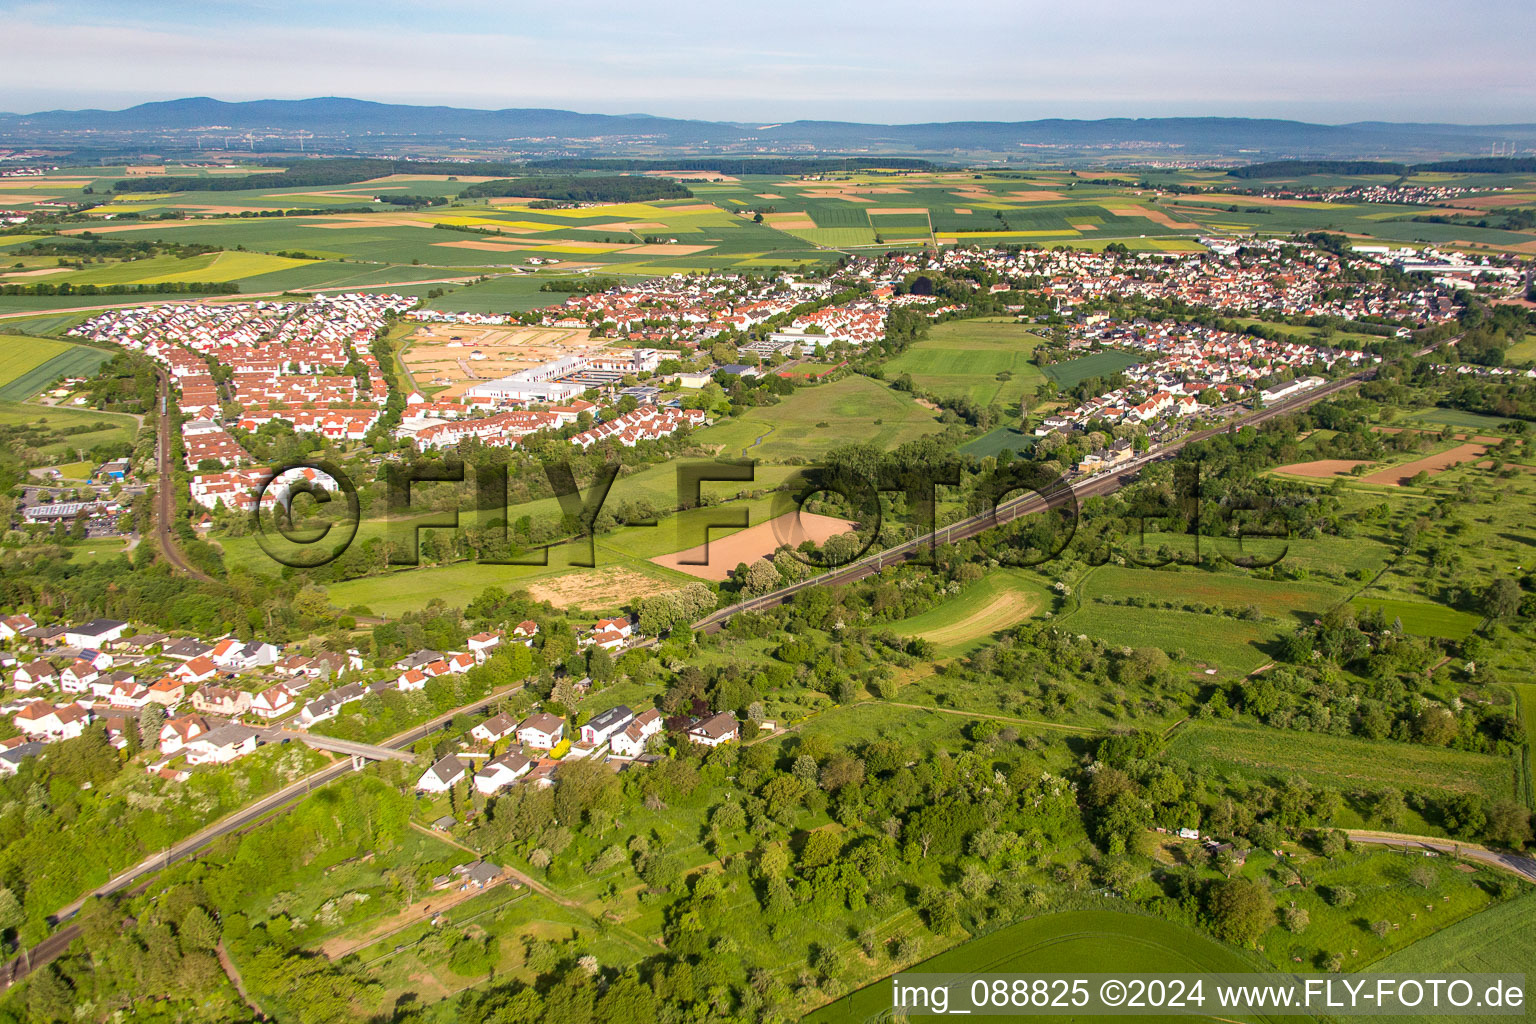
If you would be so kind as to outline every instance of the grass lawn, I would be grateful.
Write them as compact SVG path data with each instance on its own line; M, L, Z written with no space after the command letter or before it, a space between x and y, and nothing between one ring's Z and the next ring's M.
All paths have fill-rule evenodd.
M1028 360L1043 339L1012 319L986 318L950 321L932 327L927 337L917 342L885 365L888 379L908 373L919 388L944 397L966 397L983 406L997 403L1014 407L1046 379L1040 368Z
M1106 565L1091 575L1087 591L1090 596L1114 599L1144 597L1150 600L1215 605L1228 608L1255 606L1266 616L1293 622L1299 612L1320 613L1338 604L1346 595L1343 590L1324 583L1303 583L1262 579L1239 572L1174 571Z
M1180 730L1168 746L1170 754L1228 775L1255 780L1300 776L1313 784L1330 786L1347 792L1367 788L1395 787L1483 794L1493 801L1511 799L1517 767L1511 758L1422 745L1196 720Z
M1005 424L994 428L986 433L960 446L960 452L980 458L999 455L1004 449L1018 452L1029 451L1039 440L1032 434L1024 433L1012 425Z
M1083 587L1081 608L1061 617L1062 627L1116 645L1139 647L1158 647L1185 660L1202 662L1223 668L1232 674L1246 674L1272 659L1262 648L1277 639L1281 631L1272 623L1241 621L1227 617L1183 611L1112 606L1092 602L1093 586L1091 581Z
M958 595L923 613L894 623L893 628L900 634L924 637L936 644L942 657L966 653L981 645L997 632L1016 625L1042 609L1049 608L1052 598L1043 586L1019 571L1003 569L995 571L967 588Z
M717 447L721 456L755 458L770 461L801 464L813 461L834 447L855 442L870 443L887 450L940 429L937 413L916 403L911 397L867 377L850 376L831 383L798 389L776 405L749 409L745 413L694 433L694 438L700 445Z
M1476 432L1496 435L1502 432L1500 428L1520 421L1508 418L1456 409L1436 408L1415 410L1406 416L1392 421L1393 425L1417 427L1421 429L1445 426Z

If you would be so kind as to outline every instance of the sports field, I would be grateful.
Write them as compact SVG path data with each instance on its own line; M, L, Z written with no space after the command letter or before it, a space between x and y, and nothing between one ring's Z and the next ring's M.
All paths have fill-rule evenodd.
M973 974L990 973L1116 972L1235 973L1262 969L1243 954L1197 932L1159 919L1109 911L1085 910L1043 916L1010 925L906 968L908 972ZM871 1024L892 1019L891 985L880 981L824 1006L803 1019L810 1024ZM1073 1015L1072 1021L1114 1020L1120 1018ZM1234 1019L1259 1021L1270 1019L1255 1015Z
M984 406L996 403L1016 407L1020 399L1033 395L1034 389L1046 379L1040 368L1029 361L1034 349L1044 340L1014 320L986 319L949 321L932 327L929 334L884 366L888 380L907 373L920 389L945 397L964 397Z

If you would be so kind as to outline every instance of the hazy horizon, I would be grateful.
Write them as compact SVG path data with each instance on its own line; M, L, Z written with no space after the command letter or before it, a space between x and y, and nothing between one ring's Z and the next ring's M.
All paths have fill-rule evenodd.
M841 120L884 123L966 120L1198 116L1269 117L1335 124L1366 120L1479 124L1536 122L1536 74L1530 69L1524 5L1496 0L1460 9L1453 20L1426 0L1346 6L1309 0L1283 9L1245 10L1203 0L1148 9L1123 3L1096 12L985 1L943 16L914 3L819 5L793 0L765 9L717 6L685 0L656 12L609 0L589 4L575 27L552 11L511 11L475 0L449 0L426 9L392 0L312 4L296 11L268 3L214 2L195 7L153 0L129 8L86 0L80 4L1 3L10 42L0 76L0 109L18 113L84 108L118 109L142 102L206 95L232 101L342 96L386 102L485 108L533 107L735 121Z

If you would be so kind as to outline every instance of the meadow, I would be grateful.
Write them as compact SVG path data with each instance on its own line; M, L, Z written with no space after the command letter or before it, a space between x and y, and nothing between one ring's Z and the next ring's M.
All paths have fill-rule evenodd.
M1046 376L1029 358L1043 339L1012 319L987 318L950 321L932 326L927 336L884 365L888 379L908 373L917 387L942 397L963 397L981 405L1001 404L1015 409L1021 399L1030 398Z
M89 426L91 431L62 436L43 445L38 450L49 459L75 459L77 450L89 449L103 443L132 442L139 427L131 416L64 407L46 407L0 399L0 426L30 426L55 429L65 429Z
M1080 910L1037 917L1000 928L906 968L907 972L932 974L1107 972L1238 973L1258 969L1249 956L1192 930L1159 919L1108 910ZM810 1024L864 1024L891 1019L891 987L878 982L826 1005L804 1018ZM1073 1021L1113 1020L1080 1014L1072 1014ZM1270 1019L1256 1015L1246 1019L1260 1021Z
M71 351L75 347L60 341L4 334L0 336L0 390L5 388L62 353Z
M1044 586L1031 576L1016 570L995 570L954 597L945 600L935 608L892 624L892 628L900 634L925 638L935 644L940 658L968 653L981 646L998 632L1012 627L1051 606L1053 599Z
M1043 367L1043 373L1062 388L1071 388L1088 379L1109 377L1132 365L1142 361L1141 356L1117 349L1106 349L1099 352Z
M1189 723L1177 731L1167 748L1169 755L1214 769L1219 774L1251 781L1269 781L1299 776L1311 784L1352 792L1360 789L1394 787L1481 794L1492 801L1512 799L1517 766L1511 758L1416 744L1203 721Z
M1432 934L1375 962L1372 966L1373 973L1417 976L1473 973L1526 973L1536 960L1536 930L1531 927L1536 917L1536 892L1521 897L1499 904ZM1456 1018L1469 1024L1495 1024L1521 1018L1492 1014L1467 1014ZM1362 1016L1339 1018L1354 1024L1381 1019Z
M854 375L824 385L796 390L772 406L750 408L741 415L694 432L693 439L698 445L716 449L724 457L748 457L771 462L808 464L831 448L857 441L872 444L885 450L941 429L936 412L919 405L910 397L870 378Z

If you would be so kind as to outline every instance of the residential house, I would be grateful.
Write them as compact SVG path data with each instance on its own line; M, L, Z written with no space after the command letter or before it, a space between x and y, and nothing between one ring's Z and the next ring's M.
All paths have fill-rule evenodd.
M14 737L0 744L0 775L13 775L18 772L23 761L45 750L45 744L35 740L27 740L23 737Z
M468 638L466 643L469 653L473 656L477 663L483 663L493 650L500 644L502 637L499 632L493 633L482 632Z
M80 693L86 691L95 680L100 676L100 672L88 661L81 659L77 659L58 674L60 688L68 693Z
M95 619L84 624L67 629L64 635L65 642L71 646L96 648L118 640L124 635L128 627L128 623L109 619Z
M517 728L517 739L526 746L535 749L548 750L560 743L564 736L565 721L561 718L545 712L538 712L523 720Z
M471 737L481 743L494 743L514 733L518 728L518 723L513 717L504 712L496 715L477 725L470 730Z
M165 720L158 738L159 749L163 755L174 755L183 749L190 741L211 731L210 725L202 715L190 714Z
M38 626L22 631L23 638L39 645L43 648L57 646L64 643L68 627L61 625L53 625L49 626Z
M178 660L187 661L208 655L213 649L212 645L205 644L198 640L191 638L183 638L163 647L162 654L167 657Z
M45 701L40 701L28 705L16 714L13 720L17 728L31 738L41 740L45 742L76 738L93 719L92 709L76 704L55 706Z
M611 751L616 756L630 758L637 757L644 753L647 743L651 737L660 732L663 726L662 714L654 708L645 711L631 719L622 730L614 734L609 741Z
M198 685L217 676L218 672L217 666L209 655L201 655L186 661L171 672L172 676L190 685Z
M197 711L210 714L232 717L246 713L251 707L252 695L247 691L207 684L194 691L192 697L192 705Z
M688 729L687 738L691 742L713 747L739 739L739 724L731 712L719 712L697 722Z
M448 755L430 767L420 778L416 788L420 791L436 793L447 792L467 775L467 766L454 755Z
M7 640L15 638L27 630L34 629L37 625L30 617L22 614L0 618L0 640Z
M343 705L363 698L367 692L359 683L350 683L339 687L307 703L301 711L298 720L302 727L307 727L319 721L336 717Z
M185 699L187 684L173 676L166 676L149 685L148 700L170 708Z
M531 760L518 753L509 753L488 761L484 767L474 775L474 786L483 795L490 795L511 784L529 772L533 765Z
M20 692L27 692L41 686L58 684L58 670L49 661L37 660L20 666L13 675L13 687Z
M150 701L150 692L148 688L132 680L125 680L114 684L107 698L111 707L119 709L141 708Z
M209 763L222 764L227 763L254 751L260 743L260 733L255 729L241 724L230 724L212 730L193 739L186 746L187 763L195 765Z
M136 676L134 672L127 670L119 670L109 673L100 675L90 683L90 690L94 699L101 701L109 701L115 688L120 684L131 684L135 682Z
M262 718L270 720L281 716L293 710L296 705L296 700L292 691L281 683L259 693L252 698L249 711Z
M580 743L585 746L595 748L607 743L613 736L627 726L635 717L631 709L624 705L619 705L595 716L580 727Z
M532 620L523 620L512 631L512 636L523 643L527 647L532 647L539 630L539 624Z

